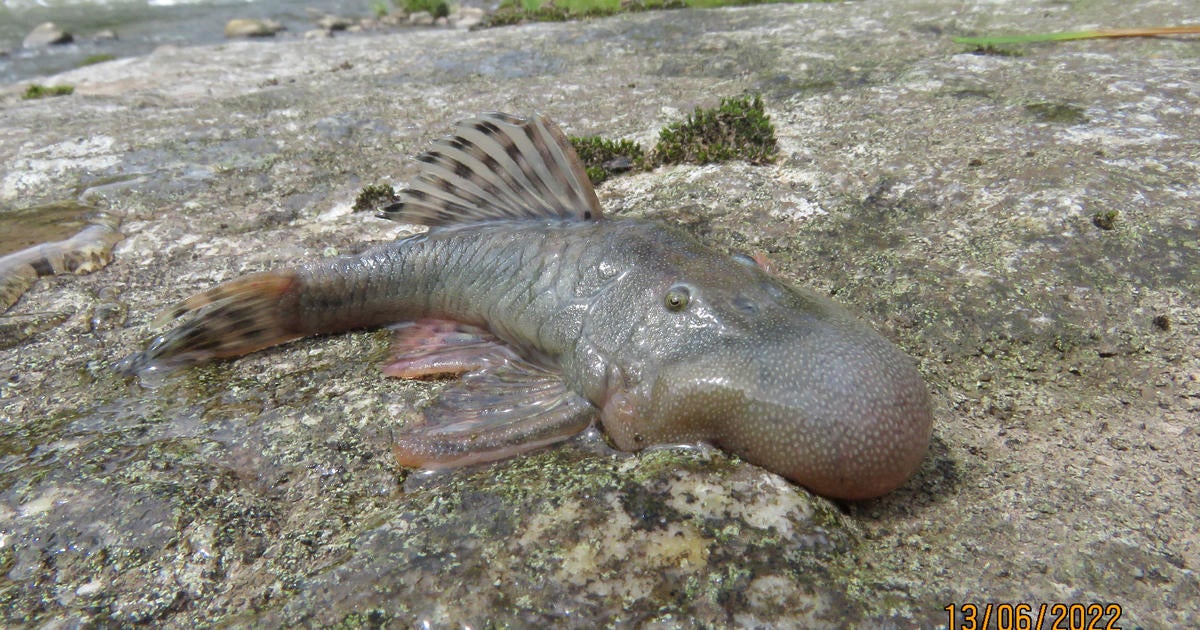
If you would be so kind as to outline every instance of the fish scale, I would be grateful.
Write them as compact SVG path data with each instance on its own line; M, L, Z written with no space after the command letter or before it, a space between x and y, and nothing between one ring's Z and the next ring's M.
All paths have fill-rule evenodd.
M399 377L458 376L423 412L425 423L397 436L393 448L399 465L436 468L498 460L565 440L598 421L616 447L633 452L654 444L709 442L823 495L849 499L876 497L903 484L919 466L930 440L932 413L925 383L910 360L890 342L828 298L782 282L749 257L726 256L678 229L652 221L605 217L581 164L563 133L547 118L491 114L464 122L419 158L423 170L383 217L430 226L428 231L349 257L317 261L234 280L193 297L165 313L177 325L123 362L125 372L178 368L218 358L237 356L300 337L398 324L396 342L383 373Z

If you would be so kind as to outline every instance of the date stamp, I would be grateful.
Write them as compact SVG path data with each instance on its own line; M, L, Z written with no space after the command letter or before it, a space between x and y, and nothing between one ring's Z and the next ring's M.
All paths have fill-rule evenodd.
M1016 603L965 603L947 605L944 609L948 614L948 630L1123 630L1118 624L1123 612L1120 603L1042 603L1038 604Z

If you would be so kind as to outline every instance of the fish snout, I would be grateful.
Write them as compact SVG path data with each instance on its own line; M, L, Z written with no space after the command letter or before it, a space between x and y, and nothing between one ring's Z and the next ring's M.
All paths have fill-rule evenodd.
M818 335L810 334L780 340L744 358L748 368L741 372L754 378L731 379L730 385L739 391L743 403L737 416L726 419L715 438L718 445L823 495L843 499L864 499L880 496L902 485L918 468L927 451L932 427L931 405L925 382L911 360L892 344L857 321L848 326L833 326Z
M603 426L620 449L637 450L653 444L706 441L791 480L818 494L838 499L865 499L880 496L902 485L918 468L928 449L932 420L931 405L924 380L910 359L874 331L857 321L741 338L709 346L700 354L661 365L655 377L637 387L611 391L602 413Z

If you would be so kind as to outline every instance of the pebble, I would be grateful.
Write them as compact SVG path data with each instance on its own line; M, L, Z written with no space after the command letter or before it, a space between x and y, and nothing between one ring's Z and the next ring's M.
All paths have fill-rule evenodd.
M315 23L318 27L327 31L340 31L345 30L354 25L354 21L348 18L331 15L325 15Z
M408 15L403 9L398 9L397 11L390 13L379 18L377 21L379 25L387 27L396 27L401 26L407 23Z
M408 21L410 25L419 26L426 26L433 25L434 21L433 15L427 11L418 11L409 15Z
M266 19L242 18L235 18L227 22L224 31L225 36L229 38L252 37L269 37L284 29L282 25L274 20Z
M463 7L449 17L449 22L458 29L469 29L482 23L485 15L483 9L476 7Z
M22 44L24 48L36 48L70 43L74 39L72 35L51 22L45 22L34 28L24 39Z

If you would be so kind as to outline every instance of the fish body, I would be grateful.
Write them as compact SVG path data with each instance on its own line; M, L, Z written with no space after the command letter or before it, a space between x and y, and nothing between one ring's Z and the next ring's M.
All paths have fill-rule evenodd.
M69 239L39 244L0 257L0 314L14 305L39 277L67 273L88 274L106 266L111 260L113 246L124 237L119 231L121 217L106 213L95 213L90 218L90 223Z
M678 229L652 221L606 218L567 140L549 120L495 114L462 123L457 133L418 158L426 165L417 180L384 215L431 226L428 231L345 258L323 260L235 280L185 301L166 315L191 317L125 361L127 371L184 365L241 354L298 337L399 324L393 355L383 372L394 377L462 376L425 411L426 424L398 438L393 450L402 465L438 467L498 459L570 437L598 420L617 448L632 451L655 445L706 441L828 496L855 499L879 496L907 481L924 456L930 436L931 412L926 386L910 360L877 333L827 298L782 282L752 261L723 254Z

